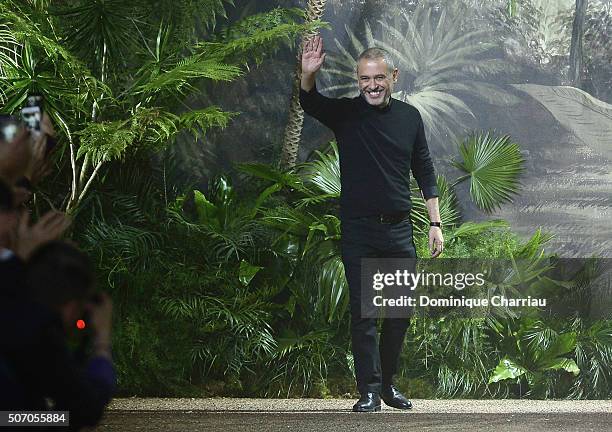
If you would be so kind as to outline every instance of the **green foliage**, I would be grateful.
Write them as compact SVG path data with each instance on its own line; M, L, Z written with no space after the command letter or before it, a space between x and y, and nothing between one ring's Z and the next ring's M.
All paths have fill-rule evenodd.
M118 378L118 395L123 396L196 396L200 394L198 388L190 382L189 349L191 342L188 338L189 325L180 327L179 323L170 323L158 311L153 312L147 305L139 302L140 311L135 306L114 311L122 317L113 324L113 358ZM172 324L172 331L168 331L169 324ZM150 280L146 283L155 283Z
M274 367L271 376L270 395L287 397L292 396L305 396L316 382L326 382L328 374L328 362L332 361L337 354L335 346L329 342L331 332L326 329L318 329L302 335L295 334L293 331L289 330L280 335L278 341L278 346L273 359L269 363ZM294 389L301 383L301 391Z
M164 93L162 92L185 94L187 91L194 92L196 88L190 83L197 79L206 78L215 81L231 81L242 75L241 69L235 66L223 64L216 61L206 59L205 55L201 54L180 60L173 68L160 74L144 85L141 86L136 89L136 93Z
M548 326L544 322L531 318L525 318L518 322L507 318L504 323L495 321L489 328L500 338L499 342L507 351L489 378L489 383L510 379L518 379L524 376L529 386L529 390L524 394L539 397L554 397L554 388L548 377L551 372L561 370L578 375L580 370L573 359L563 356L574 351L576 346L576 333L572 332L561 333Z
M129 53L137 49L138 43L138 22L142 22L142 12L131 2L126 2L119 0L86 0L64 8L55 8L51 11L52 15L60 20L71 22L71 26L66 32L63 42L69 50L91 65L94 71L98 71L103 81L107 78L109 58L119 61L129 58Z
M608 398L612 373L609 366L612 362L612 321L597 321L591 324L580 318L576 318L571 323L570 329L577 333L575 352L576 363L581 372L572 385L570 396L574 398Z
M8 64L14 67L18 64L19 54L18 48L20 48L16 39L12 33L6 25L0 25L0 67L1 69L3 65ZM4 71L0 69L0 73Z
M192 110L180 115L180 121L183 129L190 132L194 135L194 139L205 135L208 129L213 128L226 128L232 118L233 118L239 113L226 112L214 106L199 110Z
M121 305L137 308L138 302L147 300L147 312L122 312L127 321L119 323L118 362L124 392L156 395L159 390L166 394L257 396L323 396L342 389L353 390L349 334L348 291L339 252L340 227L332 200L302 206L303 197L320 193L309 179L321 170L283 173L263 165L246 164L240 168L253 175L236 184L224 175L211 180L207 189L170 201L166 213L144 209L150 198L163 196L152 191L134 198L113 196L113 208L98 210L84 241L99 259ZM581 320L557 322L525 315L515 318L414 317L408 333L398 383L417 383L427 397L603 397L608 393L610 348L612 340L608 320L589 323ZM517 258L517 269L504 277L508 285L544 280L549 264L542 248L550 237L539 231L523 242L502 221L457 223L449 230L446 253L447 257ZM416 236L419 254L426 253L426 237ZM143 327L149 318L156 320L149 333ZM159 347L164 344L177 347L174 354ZM138 371L129 372L130 361L142 366ZM112 179L121 185L133 175L126 170L126 180ZM122 220L110 217L119 208ZM169 377L165 383L157 383L164 374ZM409 386L404 388L412 396L416 390ZM320 153L321 160L333 162ZM163 355L154 357L157 348Z
M52 8L50 0L5 1L0 4L0 96L7 112L16 110L30 91L44 94L49 111L62 131L59 184L74 191L44 191L50 202L76 195L74 236L96 261L99 287L111 291L115 305L114 357L122 395L175 396L229 395L242 396L325 396L354 390L354 366L349 342L348 288L340 255L341 224L337 216L340 182L337 146L333 143L293 171L284 172L264 164L241 164L237 175L212 177L206 187L168 181L179 174L168 150L179 133L187 132L202 140L211 129L228 127L237 114L212 105L185 110L190 98L208 82L218 84L236 79L284 43L293 44L295 35L323 24L298 25L302 12L280 8L225 24L225 8L234 3L222 0L137 0L133 2L68 0ZM530 396L609 397L612 332L609 321L590 321L582 316L562 323L535 317L500 317L495 320L416 317L409 331L398 382L427 396ZM477 29L461 33L459 22L450 22L450 11L436 21L429 11L420 11L424 20L386 23L388 45L395 49L415 81L409 95L427 106L426 121L444 120L439 129L443 132L467 108L455 92L479 96L488 101L505 100L509 95L481 81L505 65L490 55L491 45ZM543 249L550 237L539 229L528 241L521 241L503 221L470 222L461 219L453 183L440 176L438 182L447 257L515 258L516 264L503 283L510 286L525 283L548 284L571 300L580 294L580 285L546 278L550 263ZM457 165L472 177L476 201L493 209L517 190L516 176L522 163L516 146L489 135L474 139L461 150L462 162ZM426 207L413 182L415 238L419 256L427 256ZM397 47L406 34L414 36L414 44ZM361 42L352 38L353 49Z
M194 324L196 328L196 340L191 350L191 359L194 364L200 364L204 373L212 371L239 376L242 370L256 364L266 355L272 353L276 345L269 322L270 314L266 310L266 304L239 290L234 290L233 297L227 294L223 298L201 295L184 298L164 297L161 301L161 310L176 320L185 320Z
M339 155L336 142L332 141L329 145L330 150L329 154L321 152L317 150L316 153L317 159L305 163L299 166L300 174L303 179L305 179L307 185L313 186L317 192L324 194L325 197L339 197L341 189L340 178L340 172ZM317 201L313 197L310 201Z
M475 203L482 209L490 213L504 202L511 201L511 195L518 191L518 177L523 170L523 161L518 144L511 142L510 136L494 137L488 132L484 134L472 134L458 146L462 161L453 161L452 165L468 174L458 180L455 184L466 178L470 178L470 194Z
M215 38L211 43L200 44L205 53L214 47L213 43L225 44L225 48L221 51L216 50L215 55L219 55L226 59L231 58L237 60L241 58L254 60L257 65L261 63L265 55L269 50L276 51L279 47L279 41L278 36L287 35L284 39L289 46L294 47L294 36L302 29L294 23L304 20L303 10L295 8L291 9L277 8L271 11L248 16L216 33ZM313 30L322 27L322 23L315 22L307 25L307 30Z
M444 226L451 229L459 222L460 218L456 196L452 187L443 176L438 175L436 179L439 193L439 208L441 220ZM416 231L422 233L429 231L429 222L430 220L426 203L420 192L416 181L413 176L411 179L411 198L412 202L411 217Z
M49 9L38 9L42 4L23 4L10 0L0 5L0 51L5 53L0 68L0 95L3 99L5 113L19 109L28 94L37 93L45 97L46 109L61 127L67 146L60 151L60 157L69 157L71 181L63 203L73 211L91 189L94 179L105 177L101 168L109 162L143 151L160 151L171 145L179 132L188 131L199 139L212 128L226 127L237 113L227 112L216 106L203 107L181 115L188 97L199 92L203 82L230 82L244 74L251 59L259 62L282 44L292 41L295 35L314 26L299 24L296 20L300 17L295 10L277 9L246 18L216 34L191 34L185 38L185 20L193 21L193 12L207 29L213 29L217 18L225 16L225 6L233 2L222 0L182 0L177 2L141 0L126 3L113 0L71 0ZM152 6L166 14L151 14Z
M77 157L83 157L86 153L91 157L94 163L105 162L112 160L120 159L135 139L135 132L125 127L128 122L124 121L115 121L117 122L94 123L89 124L80 134L82 135L81 145L77 153Z

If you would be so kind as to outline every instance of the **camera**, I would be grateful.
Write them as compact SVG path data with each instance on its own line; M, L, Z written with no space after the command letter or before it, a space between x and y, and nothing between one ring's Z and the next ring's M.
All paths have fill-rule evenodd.
M43 132L42 132L43 104L44 98L39 95L29 95L27 98L24 106L21 111L21 120L26 128L35 138L39 138ZM54 138L48 135L47 140L46 156L48 155L55 146L56 142Z
M27 96L25 105L21 111L21 118L25 126L34 137L39 137L42 132L41 129L42 116L43 112L42 108L43 100L42 96L37 95Z

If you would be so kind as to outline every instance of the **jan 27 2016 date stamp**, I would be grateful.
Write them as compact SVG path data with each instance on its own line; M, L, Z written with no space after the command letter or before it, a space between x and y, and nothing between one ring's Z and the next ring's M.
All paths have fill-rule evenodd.
M9 426L13 427L24 426L69 426L69 411L0 411L0 427Z

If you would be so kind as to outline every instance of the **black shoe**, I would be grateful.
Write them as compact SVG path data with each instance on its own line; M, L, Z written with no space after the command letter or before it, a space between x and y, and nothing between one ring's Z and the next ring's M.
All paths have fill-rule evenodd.
M379 393L370 392L362 394L360 398L357 402L353 407L353 412L376 412L381 410L381 399Z
M410 400L409 400L392 385L383 386L381 394L382 399L386 405L399 409L412 409L412 404Z

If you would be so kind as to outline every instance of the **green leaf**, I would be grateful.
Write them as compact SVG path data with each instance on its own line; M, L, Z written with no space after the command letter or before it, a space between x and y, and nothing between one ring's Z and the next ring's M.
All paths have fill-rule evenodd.
M320 298L323 303L323 309L327 311L327 320L330 324L343 316L347 310L349 301L348 290L348 285L346 281L342 260L340 256L336 255L322 264L319 277L319 286Z
M577 336L576 332L570 332L561 334L556 338L552 342L550 346L542 353L541 357L541 361L546 362L551 359L570 352L574 350L576 346Z
M543 369L550 370L557 370L561 369L571 373L576 376L580 373L580 369L574 360L566 358L556 358L542 367Z
M510 17L514 17L516 15L517 7L517 1L515 0L507 0L507 10L508 14Z
M257 266L253 265L248 262L244 260L241 260L239 270L239 279L241 283L245 286L249 285L249 284L253 278L260 270L265 267Z
M145 84L136 89L136 93L178 92L183 94L188 89L196 91L192 84L197 80L204 79L210 79L214 81L231 81L243 74L242 70L236 66L221 63L215 60L204 59L200 56L193 56L182 60L171 69L161 73Z
M306 190L306 189L300 177L291 171L285 172L279 170L267 164L253 163L241 163L236 165L237 169L253 176L259 178L275 182L287 188L299 190Z
M296 9L275 8L274 10L250 16L233 24L223 31L218 33L213 41L202 42L196 45L196 51L208 58L213 57L217 60L232 63L246 63L253 59L258 65L262 62L266 55L277 50L283 42L291 46L294 42L295 36L305 32L313 31L322 27L326 27L326 24L319 21L301 24L296 22L301 20L302 13Z
M456 197L452 188L443 176L438 175L436 178L439 195L439 210L441 219L443 226L448 227L455 225L459 220L460 216ZM411 218L416 229L421 232L428 232L430 220L426 202L422 196L415 178L411 176L411 196L412 201Z
M494 137L490 131L485 134L475 132L458 145L462 161L452 160L452 165L468 174L455 181L456 184L466 179L470 179L470 193L471 197L478 207L488 212L492 212L495 208L500 207L502 203L512 201L511 196L517 193L519 185L518 178L523 170L523 161L518 144L512 142L509 136Z
M181 114L180 119L181 126L192 133L196 139L204 136L207 130L213 127L225 128L231 119L239 114L235 112L226 112L215 106L211 106L204 109L198 110L191 110L185 113Z
M298 166L298 171L305 183L313 185L317 191L328 196L334 195L339 196L341 191L340 176L339 155L336 142L332 140L329 144L329 152L324 153L317 150L315 153L318 157L316 160L304 163Z
M508 379L515 379L525 374L527 370L517 363L505 356L499 363L489 378L488 384Z
M283 185L276 183L266 188L263 192L262 191L256 199L251 212L251 218L255 217L255 216L265 201L273 194L281 190Z
M108 60L113 60L117 63L123 63L136 48L138 33L136 27L143 14L132 2L126 2L122 0L88 0L73 7L52 9L52 14L57 17L70 23L64 42L72 52L94 64L94 70L99 70L104 81L108 71Z
M94 164L120 159L124 156L136 137L135 132L126 126L126 121L115 121L111 122L89 123L83 130L77 133L81 138L81 144L77 153L77 158L81 158L87 153Z
M215 205L208 201L204 194L198 190L194 190L194 198L196 209L200 223L204 225L211 225L217 227L219 226L219 222L217 219L218 210Z
M492 228L507 228L509 225L507 221L501 220L490 220L492 221L476 222L472 222L468 221L460 225L457 229L448 231L448 240L455 238L464 237L475 235ZM445 232L445 236L447 235Z

